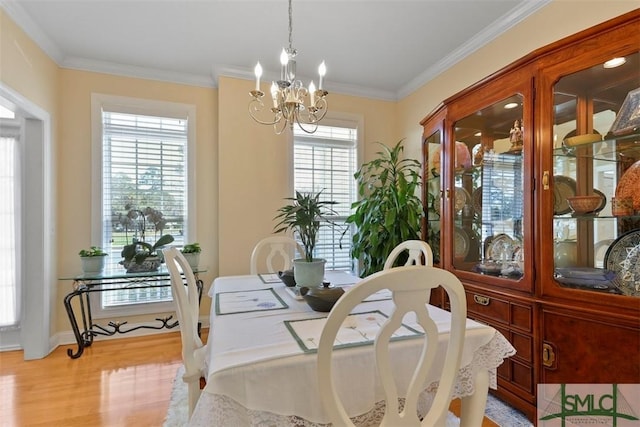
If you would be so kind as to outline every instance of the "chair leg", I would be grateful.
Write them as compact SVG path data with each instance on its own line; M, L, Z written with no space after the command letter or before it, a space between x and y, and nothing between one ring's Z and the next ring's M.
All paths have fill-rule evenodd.
M474 382L474 393L470 396L461 397L461 406L460 427L478 427L482 425L486 406L489 382L489 374L488 370L481 370L476 375Z
M200 386L200 378L196 378L187 383L188 389L188 396L189 414L189 418L191 418L197 402L200 396L201 391Z

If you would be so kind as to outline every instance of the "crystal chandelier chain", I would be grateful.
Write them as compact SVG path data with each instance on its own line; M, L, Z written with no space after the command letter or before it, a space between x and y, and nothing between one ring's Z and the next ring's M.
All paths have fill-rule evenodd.
M292 35L292 0L289 0L288 14L289 22L288 30L289 42L288 48L283 49L280 57L281 67L280 80L271 82L271 95L274 107L267 108L263 101L264 93L260 89L260 79L262 75L262 68L259 61L255 68L256 84L255 89L249 92L252 98L249 104L249 114L257 122L261 124L272 125L276 134L282 134L287 127L292 130L295 122L304 132L313 133L317 130L318 122L323 119L327 111L327 104L326 97L329 93L323 89L323 78L327 70L323 61L318 69L319 75L319 83L317 91L312 80L308 89L304 87L301 81L296 79L296 63L295 58L297 51L293 48ZM309 104L305 105L308 96Z
M288 7L288 35L289 49L292 50L292 20L293 22L292 15L292 2L293 1L289 0Z

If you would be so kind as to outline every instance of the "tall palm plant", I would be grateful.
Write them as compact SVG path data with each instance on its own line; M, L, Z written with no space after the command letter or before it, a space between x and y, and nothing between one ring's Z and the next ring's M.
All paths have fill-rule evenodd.
M358 226L353 238L351 254L353 258L360 259L363 265L362 275L366 276L383 269L386 258L395 246L406 240L419 239L423 209L421 200L418 195L421 184L420 164L417 160L402 158L403 147L401 139L393 148L380 143L383 149L377 153L377 158L361 166L354 176L358 182L359 200L351 205L355 212L347 218L346 222Z

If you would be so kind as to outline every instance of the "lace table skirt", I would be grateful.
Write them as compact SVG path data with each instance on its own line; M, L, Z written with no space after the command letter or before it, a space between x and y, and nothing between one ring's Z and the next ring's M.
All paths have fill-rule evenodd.
M314 422L295 415L288 415L278 414L262 410L253 410L244 406L233 399L224 395L203 392L188 426L261 427L271 426L278 427L286 426L297 427L325 427L331 424ZM468 396L474 393L474 379L477 373L482 370L489 370L489 387L495 389L497 385L496 369L506 358L516 353L511 345L500 333L496 333L490 341L475 352L471 363L460 369L453 395L454 398ZM366 413L351 418L357 426L378 426L384 414L385 405L382 400ZM420 401L420 413L425 414L430 406L438 383L434 383L423 391ZM322 405L321 401L308 403L310 405Z

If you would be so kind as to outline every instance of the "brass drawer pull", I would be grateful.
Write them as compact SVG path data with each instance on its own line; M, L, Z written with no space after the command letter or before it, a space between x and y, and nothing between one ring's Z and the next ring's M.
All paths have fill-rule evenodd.
M477 304L485 306L488 306L490 302L490 298L486 296L478 295L474 295L474 300Z
M543 179L542 181L544 190L549 190L550 187L549 182L550 176L549 171L545 170L543 173Z
M550 344L544 343L543 346L543 355L542 353L543 365L546 367L553 367L555 362L555 354L553 350L553 348Z

